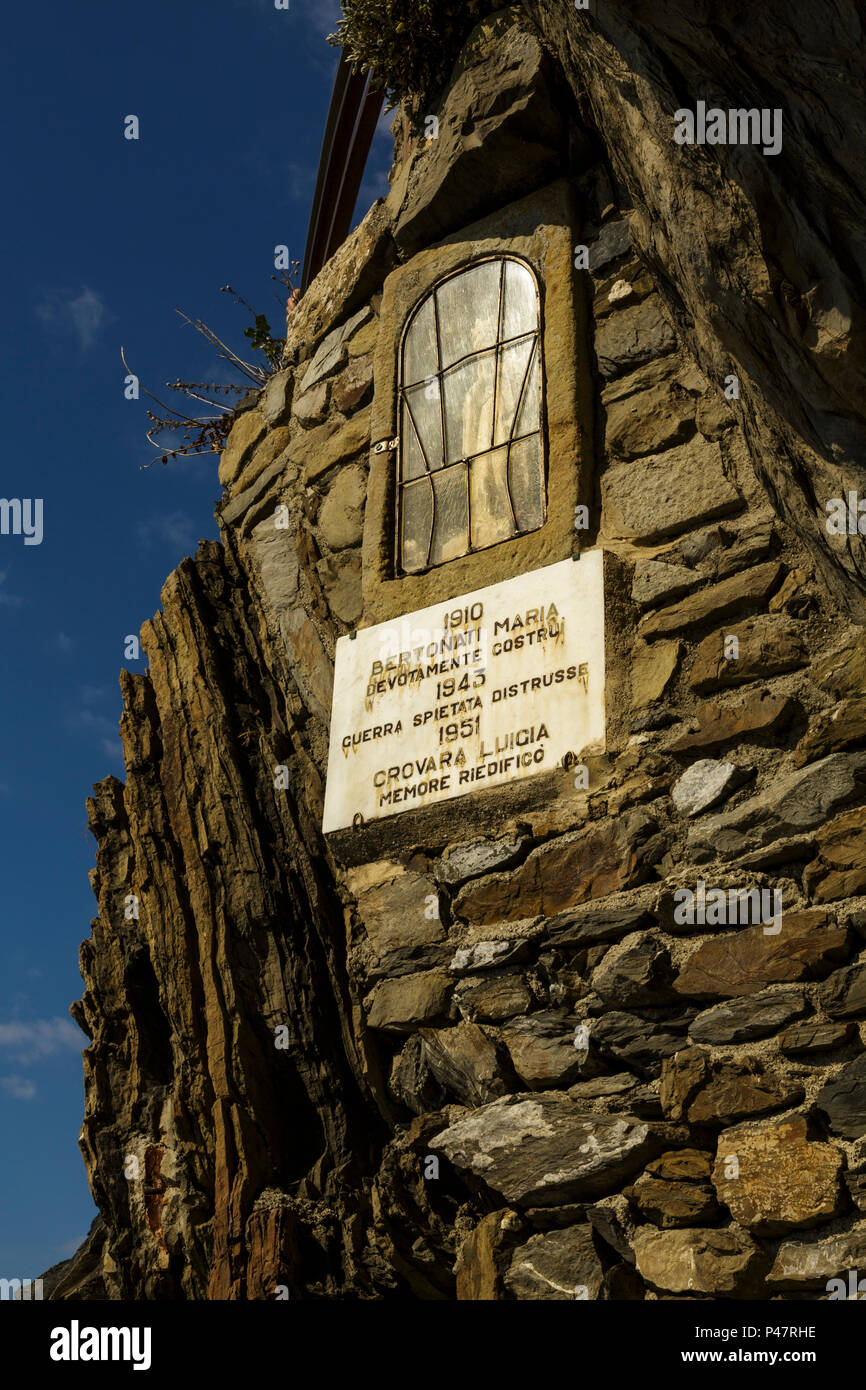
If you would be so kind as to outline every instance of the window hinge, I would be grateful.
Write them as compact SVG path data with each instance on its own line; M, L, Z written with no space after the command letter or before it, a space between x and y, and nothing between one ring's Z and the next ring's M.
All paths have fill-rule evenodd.
M399 444L399 436L392 438L380 441L374 446L373 452L379 453L396 450Z

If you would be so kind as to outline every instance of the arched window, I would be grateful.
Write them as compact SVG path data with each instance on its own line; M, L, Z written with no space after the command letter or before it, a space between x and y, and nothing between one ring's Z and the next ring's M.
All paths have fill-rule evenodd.
M415 308L404 332L400 365L400 438L397 521L399 570L409 575L542 527L545 517L544 459L541 432L542 373L538 287L532 270L516 258L505 256L480 260L442 280Z

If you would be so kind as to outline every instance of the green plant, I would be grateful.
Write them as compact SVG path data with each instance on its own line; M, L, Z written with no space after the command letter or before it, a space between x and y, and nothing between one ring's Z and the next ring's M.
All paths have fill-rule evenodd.
M274 370L278 369L286 339L276 339L272 337L269 323L265 315L256 313L253 327L247 327L244 331L244 336L250 340L253 350L262 352L268 362Z
M505 0L342 0L343 16L329 42L343 47L353 65L363 71L374 71L378 85L387 91L392 101L432 96L444 86L462 44L473 26L487 13L503 4Z

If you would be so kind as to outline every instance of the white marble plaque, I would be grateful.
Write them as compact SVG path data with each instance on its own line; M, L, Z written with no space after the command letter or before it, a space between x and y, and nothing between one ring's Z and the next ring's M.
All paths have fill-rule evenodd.
M603 551L593 549L574 562L569 559L415 612L338 639L323 829L327 832L350 826L358 814L367 822L555 769L566 754L603 748L605 731Z

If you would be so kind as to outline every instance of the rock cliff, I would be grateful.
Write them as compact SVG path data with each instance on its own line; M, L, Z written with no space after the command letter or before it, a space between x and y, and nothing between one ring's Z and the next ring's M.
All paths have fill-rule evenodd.
M84 993L71 1012L87 1035L82 1151L100 1215L79 1254L50 1274L52 1299L610 1299L826 1297L827 1281L866 1260L866 752L864 562L859 536L827 531L826 503L859 486L864 453L863 38L854 0L755 7L632 1L580 9L528 0L488 17L470 36L440 101L435 142L399 117L391 189L318 276L292 316L284 368L240 411L219 466L221 542L205 544L166 581L161 611L142 632L148 675L123 675L126 780L98 783L89 804L98 913L80 956ZM568 767L326 836L321 831L336 638L420 604L396 597L381 556L392 510L382 452L400 323L390 284L426 257L471 258L515 237L548 271L544 288L554 426L574 429L575 454L549 459L551 495L586 499L588 545L604 547L619 636L608 655L616 732L582 787ZM784 110L784 150L675 144L673 112L698 103ZM454 592L489 583L496 548Z

